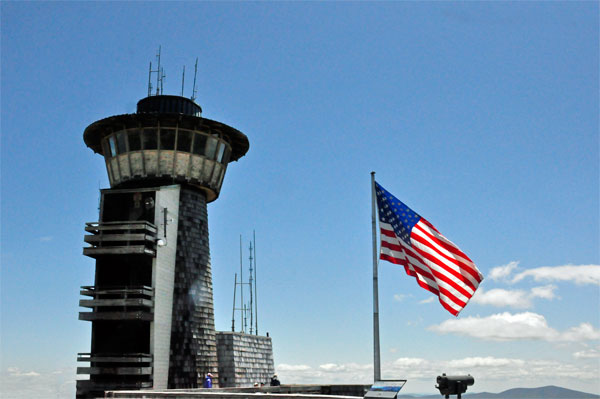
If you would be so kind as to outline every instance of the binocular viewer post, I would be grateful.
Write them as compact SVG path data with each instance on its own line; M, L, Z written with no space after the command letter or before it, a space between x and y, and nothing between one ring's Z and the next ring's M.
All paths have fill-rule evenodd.
M474 383L474 379L471 375L451 376L447 376L445 373L437 377L437 383L436 388L439 389L441 395L444 395L446 399L448 399L450 395L457 395L457 399L461 399L461 395L466 392L468 386L472 386Z

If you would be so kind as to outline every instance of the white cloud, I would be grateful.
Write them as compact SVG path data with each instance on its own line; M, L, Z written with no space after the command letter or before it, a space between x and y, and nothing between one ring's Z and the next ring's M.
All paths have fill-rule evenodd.
M307 365L296 365L280 364L277 368L281 371L293 371L291 372L298 371L306 371L311 369L311 367Z
M8 374L12 377L36 377L40 376L40 374L34 371L24 372L19 369L20 368L14 367L8 367L7 370Z
M532 299L537 298L547 299L550 300L556 297L554 293L556 286L550 285L546 285L547 286L534 287L528 292L524 290L516 290L494 289L486 291L482 288L479 288L471 299L471 302L483 305L490 305L498 307L509 307L521 309L532 308Z
M526 270L515 275L512 280L513 283L521 281L527 277L531 277L536 281L567 281L582 285L587 284L600 285L600 265L563 265L565 266L544 267L540 267Z
M589 359L600 358L600 350L598 349L591 348L573 353L573 357L580 359Z
M75 383L77 378L75 372L75 367L62 370L57 370L50 372L33 371L33 370L24 371L17 367L8 367L0 373L0 398L5 399L53 398L66 399L75 397Z
M492 280L501 280L507 278L518 265L520 263L516 261L512 261L505 265L499 266L494 268L488 273L488 277Z
M407 296L403 294L394 294L393 299L398 302L402 302Z
M582 323L563 332L558 331L548 326L546 319L542 315L530 312L513 314L505 312L485 317L478 316L447 320L438 325L430 326L429 330L443 334L450 333L478 338L483 340L500 341L533 340L575 342L600 339L600 330L596 329L589 323Z
M555 298L556 296L554 292L557 288L555 285L548 285L544 286L534 287L531 290L531 297L534 298L539 298L551 300Z
M530 308L532 304L529 296L527 292L522 290L516 290L494 289L486 291L482 288L479 288L469 302L485 305L490 305L498 307L529 308Z
M356 363L340 364L330 363L328 364L320 365L318 369L329 372L344 372L348 371L351 372L363 370L369 370L373 368L370 364L362 365Z
M450 360L404 357L382 364L383 377L387 379L391 376L410 380L406 392L414 392L419 391L432 393L435 377L444 372L450 374L472 374L479 381L478 389L483 390L495 385L508 387L529 386L532 381L540 381L540 385L549 384L553 381L566 380L573 386L575 382L583 384L593 385L597 379L597 366L588 362L576 363L571 363L547 360L508 358L499 358L491 356L481 356ZM303 365L299 367L286 365L286 371L280 364L276 367L281 381L286 384L305 383L317 384L322 383L332 384L339 383L367 384L372 383L372 364L343 363L328 363L312 368ZM295 368L299 371L288 371Z
M462 359L456 360L452 360L448 362L448 366L454 369L470 369L482 367L498 367L516 365L521 365L526 364L524 360L517 359L497 358L489 356L487 357L469 357Z
M422 300L417 303L421 304L432 303L435 299L435 297L431 296L433 297L430 297L426 299Z
M39 237L39 241L42 242L48 242L53 240L53 236L41 236L43 237Z
M366 364L348 363L344 364L332 363L326 363L316 367L312 367L304 365L295 365L283 364L275 366L282 383L311 384L325 383L332 384L342 384L346 383L367 384L371 382L373 372L373 368L372 364Z
M565 341L575 342L587 340L596 340L600 339L600 330L596 329L589 323L582 323L578 326L569 328L568 330L561 334L558 340Z

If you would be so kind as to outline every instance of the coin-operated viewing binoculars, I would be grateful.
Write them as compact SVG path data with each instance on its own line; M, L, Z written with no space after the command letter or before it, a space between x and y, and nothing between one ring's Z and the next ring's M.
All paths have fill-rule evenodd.
M451 376L447 376L445 373L437 377L437 383L436 388L439 389L441 395L444 395L446 399L448 399L450 395L457 395L457 399L461 399L461 394L466 392L468 386L472 386L474 383L474 379L471 375Z

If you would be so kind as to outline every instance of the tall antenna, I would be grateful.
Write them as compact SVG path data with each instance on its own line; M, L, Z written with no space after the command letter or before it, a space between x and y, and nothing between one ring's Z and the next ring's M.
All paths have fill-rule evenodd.
M254 324L253 315L253 250L252 241L250 241L249 252L250 253L249 258L249 288L250 298L249 302L250 320L250 328L249 333L253 335L253 322Z
M235 332L235 313L236 307L235 309L236 292L238 283L237 282L237 273L235 274L234 285L234 290L233 303L232 320L232 324L231 331L234 332Z
M240 309L242 321L242 332L245 332L244 327L244 320L245 316L244 313L245 305L243 299L243 275L242 254L242 237L240 234L240 284L242 284L240 292Z
M152 62L150 62L149 69L148 86L148 97L152 96L151 95L152 90L151 75L153 71L152 70Z
M196 78L197 74L198 58L196 58L195 66L195 70L193 83L193 87L191 99L193 101L195 101L196 97Z
M162 84L162 77L161 79L162 72L160 64L161 52L161 47L159 44L159 47L157 55L158 64L157 71L157 78L156 91L156 95L159 95L160 93L161 88Z
M161 55L161 47L160 45L158 51L156 55L158 63L157 69L155 70L152 69L152 63L150 62L149 70L148 85L148 96L152 96L152 89L153 89L151 81L152 73L157 73L156 88L156 94L154 95L159 95L163 94L163 86L164 80L166 76L163 69L160 65Z
M240 311L240 332L258 335L258 307L256 277L256 234L253 230L253 238L250 242L249 247L249 275L248 282L244 282L243 277L243 262L242 235L240 235L240 241L239 245L240 251L240 277L238 280L238 273L235 273L232 318L232 324L231 326L232 332L235 332L236 325L235 323L236 311ZM249 294L249 303L244 302L244 294L245 286L248 286ZM238 285L239 287L239 303L236 307Z
M255 298L255 334L258 335L258 305L257 286L256 275L257 271L256 260L256 247L255 230L253 230L254 252L254 268Z
M164 72L164 68L161 68L160 88L160 93L162 96L163 92L163 88L164 80L166 76Z
M183 66L182 79L182 84L181 95L183 98L184 91L184 87L185 71L185 65Z

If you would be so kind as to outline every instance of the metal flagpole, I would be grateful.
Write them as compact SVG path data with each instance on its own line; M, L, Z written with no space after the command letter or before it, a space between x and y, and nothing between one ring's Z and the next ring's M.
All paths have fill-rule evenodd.
M376 225L376 205L375 201L376 196L375 189L375 172L371 172L371 184L372 206L372 231L373 253L373 327L374 349L374 381L378 381L381 380L380 351L379 328L379 317L378 294L378 259Z

